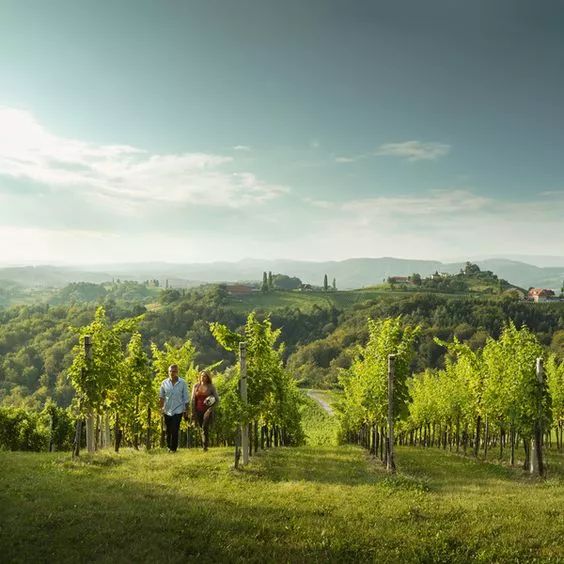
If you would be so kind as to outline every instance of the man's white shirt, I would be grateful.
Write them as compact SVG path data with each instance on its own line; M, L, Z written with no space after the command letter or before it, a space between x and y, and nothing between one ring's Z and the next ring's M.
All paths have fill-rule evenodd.
M170 416L183 413L186 409L186 405L189 400L188 390L186 382L181 377L173 384L170 377L161 382L159 397L164 399L164 403L163 410L165 414Z

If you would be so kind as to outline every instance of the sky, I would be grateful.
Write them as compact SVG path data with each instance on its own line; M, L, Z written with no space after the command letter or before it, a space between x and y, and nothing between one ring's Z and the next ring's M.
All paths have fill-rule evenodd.
M247 0L121 0L96 2L79 0L0 0L0 264L48 264L162 261L177 262L233 261L248 257L323 260L384 256L445 260L477 256L564 255L564 3L550 0L443 1Z

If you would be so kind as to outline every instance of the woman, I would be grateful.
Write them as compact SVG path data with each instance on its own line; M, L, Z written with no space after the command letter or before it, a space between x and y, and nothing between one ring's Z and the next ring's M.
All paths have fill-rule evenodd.
M214 411L214 407L218 404L219 398L211 377L210 373L206 371L202 371L199 375L199 382L193 387L191 400L192 416L194 423L198 425L202 430L203 450L207 452L209 444L209 431L212 421Z

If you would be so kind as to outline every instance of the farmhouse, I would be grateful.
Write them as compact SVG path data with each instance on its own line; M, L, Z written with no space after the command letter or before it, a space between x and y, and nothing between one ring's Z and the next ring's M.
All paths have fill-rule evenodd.
M231 285L226 285L225 287L228 293L233 296L242 295L246 295L250 294L256 290L252 286L241 284L233 284Z
M536 303L549 301L555 298L555 294L553 290L547 289L535 288L531 288L528 293L528 298Z

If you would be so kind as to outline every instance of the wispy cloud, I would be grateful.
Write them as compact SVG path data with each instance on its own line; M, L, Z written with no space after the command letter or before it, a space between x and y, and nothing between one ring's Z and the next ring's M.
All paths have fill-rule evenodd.
M325 200L314 199L309 197L307 198L303 198L303 201L311 206L323 209L334 209L340 206L336 203L331 201Z
M251 151L251 147L247 145L237 145L231 148L236 151L242 151L247 152Z
M343 164L353 163L366 158L366 155L358 155L354 156L340 156L335 158L335 162Z
M456 214L471 214L487 208L491 203L490 199L462 189L452 190L433 190L421 195L387 196L351 200L341 204L341 209L345 211L354 212L366 217L373 216L391 217L396 216L427 216L436 218L447 215Z
M439 258L492 252L493 247L498 254L522 253L537 253L540 248L546 254L558 255L564 233L564 198L533 195L526 201L518 202L479 194L469 189L456 188L448 190L434 190L408 195L384 195L376 197L324 202L320 206L316 200L308 202L316 211L315 230L322 236L311 235L312 246L308 249L312 254L322 256L324 249L331 249L334 256L344 258L348 256L394 256L410 258ZM318 208L323 208L326 212L321 216Z
M375 157L389 156L404 159L412 162L422 160L436 160L450 153L451 145L440 143L413 141L406 141L404 142L382 144L374 152L355 155L343 156L336 157L335 162L343 164L353 163L371 157Z
M389 156L407 159L408 161L429 160L435 160L448 154L451 148L449 144L430 142L422 142L413 140L396 143L389 143L381 145L374 154L377 156Z
M159 203L241 207L277 198L288 191L287 187L266 183L247 171L226 171L224 165L234 165L234 159L230 156L202 153L154 154L130 145L101 145L58 136L45 129L30 112L9 108L0 108L0 176L30 180L51 189L80 191L91 200L112 205L121 204L122 209L139 210L148 205Z

